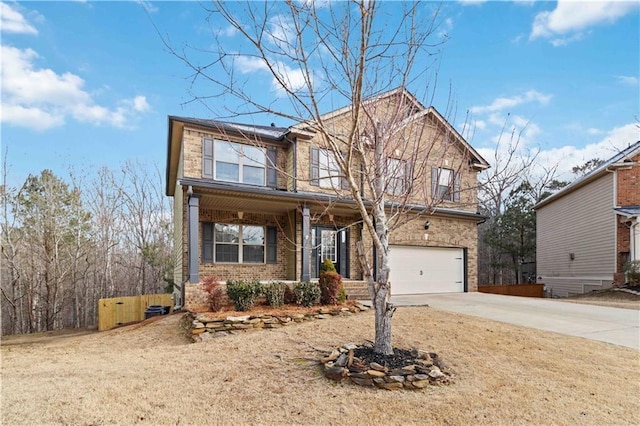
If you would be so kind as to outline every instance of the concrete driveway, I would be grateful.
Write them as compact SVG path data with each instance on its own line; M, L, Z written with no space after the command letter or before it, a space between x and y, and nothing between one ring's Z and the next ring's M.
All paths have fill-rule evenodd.
M426 305L436 308L507 323L596 340L640 350L640 311L636 310L572 303L549 299L530 298L479 293L449 293L441 294L394 296L390 300L397 306L415 306Z

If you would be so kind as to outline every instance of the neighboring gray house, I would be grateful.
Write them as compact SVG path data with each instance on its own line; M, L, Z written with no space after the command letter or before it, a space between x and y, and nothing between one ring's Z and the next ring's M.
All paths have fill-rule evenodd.
M563 297L624 284L623 267L629 260L640 260L640 140L608 160L596 169L535 205L537 225L537 274L538 282L544 283L554 296Z

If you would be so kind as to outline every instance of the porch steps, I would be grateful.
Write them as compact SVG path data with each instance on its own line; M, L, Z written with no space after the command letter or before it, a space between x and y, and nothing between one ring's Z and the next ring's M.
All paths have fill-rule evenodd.
M366 300L370 299L370 298L366 282L362 281L344 281L343 283L348 300Z

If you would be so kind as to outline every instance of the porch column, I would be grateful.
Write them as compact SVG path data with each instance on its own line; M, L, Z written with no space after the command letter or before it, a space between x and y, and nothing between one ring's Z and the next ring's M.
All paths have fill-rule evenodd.
M301 255L302 259L301 266L301 281L305 282L310 281L310 255L312 247L311 246L311 240L310 217L309 209L306 205L302 207L302 244Z
M189 283L199 283L199 195L190 195L188 201L188 271Z

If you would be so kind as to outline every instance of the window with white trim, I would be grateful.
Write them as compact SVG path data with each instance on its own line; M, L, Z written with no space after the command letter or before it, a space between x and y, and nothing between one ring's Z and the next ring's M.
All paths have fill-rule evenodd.
M227 141L214 140L214 154L213 152L214 165L213 169L214 179L218 180L264 186L265 184L266 166L266 153L264 148L240 144Z
M333 152L325 149L319 149L318 163L319 169L319 186L322 188L340 188L341 186L340 169Z
M214 262L221 263L265 263L265 228L261 226L226 224L216 223L214 227Z
M386 193L393 195L399 195L404 194L407 190L409 177L407 171L407 161L389 157L386 164L386 178L387 182Z
M460 174L451 169L446 168L432 167L432 190L434 198L438 200L458 202L460 201Z

